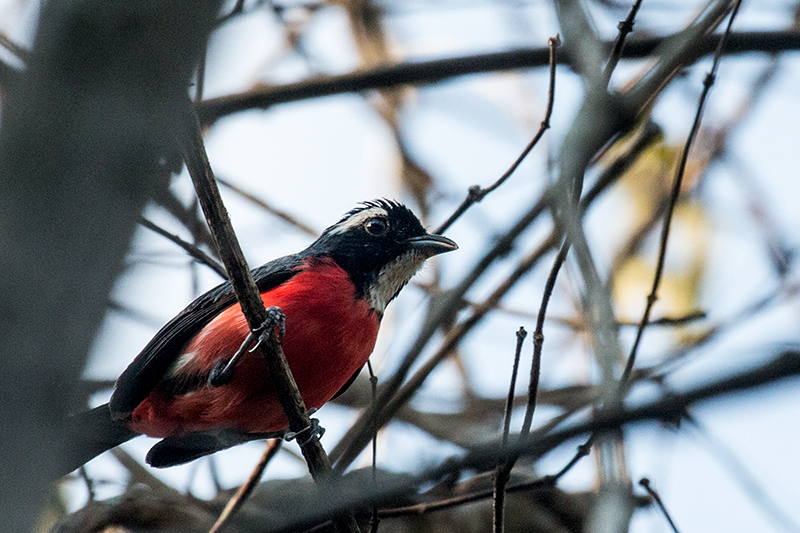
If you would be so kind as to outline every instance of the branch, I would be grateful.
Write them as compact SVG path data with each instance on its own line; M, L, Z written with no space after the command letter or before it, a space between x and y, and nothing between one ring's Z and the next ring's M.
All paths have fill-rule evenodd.
M50 0L41 7L33 51L23 71L3 69L3 75L15 78L3 91L2 126L0 130L0 284L0 330L2 334L0 385L3 395L0 430L0 477L14 488L0 493L0 508L4 509L3 530L31 531L48 483L62 467L67 443L62 432L67 413L95 335L100 326L111 289L121 271L141 212L152 193L167 187L167 179L159 164L178 119L175 109L210 30L218 1L146 0L140 10L119 2Z
M553 109L555 96L556 50L560 44L560 39L557 35L548 39L549 57L549 67L550 71L548 97L545 115L537 132L529 143L515 161L503 175L489 187L483 188L477 185L470 187L466 198L451 216L433 232L437 234L442 234L471 206L482 201L485 197L503 184L515 171L536 145L549 127Z
M176 235L169 232L144 217L140 217L140 224L146 228L168 239L180 247L193 258L198 262L207 266L213 270L226 280L227 276L225 269L221 264L204 252L197 246L182 239Z
M510 455L526 456L537 459L567 441L586 434L607 432L628 424L652 420L671 422L681 419L688 407L710 399L775 383L785 379L796 379L800 377L800 351L787 351L762 366L679 393L670 394L638 407L602 412L592 419L545 435L533 434L528 440L514 440L507 450ZM334 489L321 486L317 497L299 502L297 511L292 518L273 525L269 530L274 533L295 530L300 527L310 527L325 521L327 517L347 509L367 509L374 504L387 504L415 491L419 487L467 470L487 471L492 469L498 458L499 442L493 442L462 457L450 459L439 466L425 471L417 476L384 481L376 487L365 487L362 479L350 481L347 477Z
M211 231L218 245L220 256L227 270L238 301L250 329L256 336L267 319L267 312L240 247L218 189L205 151L199 122L191 104L187 99L186 104L188 128L182 146L187 166ZM300 433L305 431L313 425L279 343L273 334L258 346L266 363L268 372L277 396L289 422L291 432ZM318 438L309 438L299 443L313 478L318 482L332 477L333 473L328 457ZM334 520L340 531L359 532L351 513L347 518Z
M714 82L724 47L741 4L741 0L736 0L726 29L716 49L711 70L705 78L694 119L691 128L684 145L676 171L672 190L660 238L659 252L651 290L646 299L646 305L629 355L620 382L620 386L625 387L634 365L637 353L644 331L648 324L652 309L656 301L665 263L667 249L671 226L672 217L680 195L685 170L690 150L699 130L707 97Z
M383 66L368 70L337 76L322 76L318 78L279 86L261 86L247 92L207 100L198 104L198 112L203 126L212 123L224 116L251 109L265 109L278 104L345 93L388 88L400 85L425 85L461 76L480 73L548 66L549 49L541 47L426 61L412 62ZM800 49L800 32L793 30L778 32L745 32L732 34L726 48L726 55L752 52L775 53ZM626 40L623 59L639 59L651 56L669 38L652 37ZM683 64L690 64L702 57L713 53L720 37L716 35L704 35L696 41L693 47L685 51ZM603 49L611 49L613 42L603 43ZM564 57L558 63L569 64L570 60Z
M210 533L220 533L226 526L230 522L231 518L241 507L255 488L263 473L267 465L280 449L283 441L279 439L273 439L267 446L259 462L251 473L246 482L242 485L228 502L209 532Z

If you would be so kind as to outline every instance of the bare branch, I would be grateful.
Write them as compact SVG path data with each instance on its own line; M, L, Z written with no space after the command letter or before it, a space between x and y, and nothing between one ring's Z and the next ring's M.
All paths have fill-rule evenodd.
M250 109L264 109L278 104L345 93L394 87L401 85L423 85L471 74L548 66L549 48L534 48L437 60L382 66L355 73L338 76L321 76L316 79L278 86L262 86L247 92L207 100L198 105L198 113L204 126L224 116ZM752 52L771 53L800 49L800 32L792 30L783 32L743 32L732 35L726 50L727 54ZM681 49L680 64L686 65L714 52L720 36L707 33L692 36L692 46ZM652 55L661 46L667 43L674 47L674 38L642 38L627 40L623 59L638 59ZM642 94L653 94L654 87L642 88ZM603 43L602 49L611 49L614 43Z
M190 102L186 101L188 131L182 140L185 159L209 226L218 244L220 255L225 265L238 300L251 331L256 334L267 320L267 313L240 247L217 187L204 147L199 123ZM289 429L296 434L309 430L312 424L304 403L290 370L280 345L273 334L264 342L259 345L278 399L289 421ZM310 472L316 481L332 478L333 472L327 455L318 438L309 438L299 443ZM359 532L351 513L347 518L337 518L335 522L341 531Z
M244 484L240 486L236 493L228 502L217 520L209 531L209 533L218 533L222 532L234 514L240 509L260 480L267 465L280 449L283 441L279 439L273 439L267 446L260 460Z

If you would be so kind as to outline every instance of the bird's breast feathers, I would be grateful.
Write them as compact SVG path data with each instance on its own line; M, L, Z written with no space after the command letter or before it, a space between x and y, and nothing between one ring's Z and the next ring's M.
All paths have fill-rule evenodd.
M308 407L318 408L331 399L348 380L364 365L374 346L380 324L380 315L374 311L368 299L360 298L348 274L330 259L310 259L300 267L301 271L287 282L261 294L265 306L279 306L286 314L286 330L283 342L283 349L301 393ZM285 427L285 418L275 396L261 356L257 352L247 354L235 368L231 382L223 386L212 388L201 386L189 391L181 390L181 398L170 398L169 392L158 388L133 412L132 429L154 436L167 436L180 426L182 432L203 430L221 426L229 426L253 432L275 431ZM233 305L209 322L187 345L169 373L173 379L178 376L188 377L188 381L201 383L217 362L232 356L250 331L238 305Z

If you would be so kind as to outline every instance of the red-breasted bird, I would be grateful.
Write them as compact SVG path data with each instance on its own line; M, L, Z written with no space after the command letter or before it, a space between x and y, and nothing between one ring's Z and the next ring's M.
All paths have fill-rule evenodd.
M217 386L211 377L231 359L250 332L229 282L223 283L195 300L167 324L154 337L118 379L110 402L73 418L66 468L74 469L104 451L141 434L163 438L148 452L147 461L157 467L176 465L249 440L277 435L289 425L275 394L259 351L247 353L234 365L228 379ZM318 408L345 390L354 380L372 352L384 310L428 258L457 248L455 242L443 236L428 234L410 209L396 202L380 200L365 203L345 215L302 252L277 259L251 271L266 307L277 306L286 315L282 347L307 408Z

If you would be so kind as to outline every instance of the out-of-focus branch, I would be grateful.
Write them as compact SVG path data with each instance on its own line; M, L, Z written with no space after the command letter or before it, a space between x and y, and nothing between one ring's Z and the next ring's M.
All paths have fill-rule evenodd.
M299 230L309 236L316 239L320 232L312 228L305 223L299 220L293 215L270 204L263 199L241 188L229 181L221 178L217 178L217 182L233 191L237 194Z
M424 85L464 75L527 68L547 67L549 50L545 47L425 61L413 62L378 67L366 71L336 76L329 76L278 86L262 86L247 92L207 100L197 105L202 124L207 125L226 115L251 109L264 109L278 104L345 93L387 88L402 85ZM800 50L800 32L793 30L774 32L744 32L732 34L726 49L726 54L746 53L750 52L771 53ZM662 44L670 42L669 37L627 39L622 59L640 59L653 55ZM703 34L687 49L681 52L681 65L687 65L706 55L713 53L719 40L719 35ZM569 58L563 56L558 63L570 64ZM610 49L613 43L603 43L603 48Z
M530 438L523 441L512 439L507 453L538 458L567 441L584 434L608 432L623 425L651 420L673 422L680 419L689 407L709 399L776 383L785 379L797 380L800 375L800 352L787 351L762 366L749 370L681 392L672 393L635 408L602 411L590 420L546 434L533 433ZM332 491L321 486L319 496L308 502L300 503L292 519L281 524L275 524L269 531L277 532L295 530L303 525L312 526L325 520L327 516L346 509L366 509L374 503L382 504L393 501L405 494L412 493L421 485L444 478L464 470L490 471L498 459L499 442L494 442L457 459L452 459L417 476L385 481L374 487L365 487L363 481L349 484L347 478Z
M213 270L224 279L227 277L226 271L222 265L203 251L197 246L182 239L176 235L169 232L147 219L143 217L140 220L140 224L150 230L166 238L180 247L193 258L200 263L204 264Z
M25 68L4 91L3 120L0 138L0 297L1 364L0 441L0 476L8 486L0 494L5 531L30 531L47 484L59 469L66 443L61 432L84 363L104 313L112 285L119 274L139 217L149 195L167 186L167 177L159 164L178 120L175 112L199 52L204 47L219 1L189 2L185 0L143 1L137 10L124 3L53 0L41 6L35 44Z
M449 332L439 348L427 363L400 389L408 371L419 356L436 330L436 325L459 307L461 300L468 289L503 251L507 251L522 231L532 223L545 208L548 195L546 194L497 243L478 263L459 285L448 293L446 302L441 302L435 309L435 315L429 317L413 346L407 353L400 368L388 381L378 398L377 405L366 410L331 452L331 456L337 463L337 469L345 469L369 441L369 431L372 417L379 417L379 426L385 424L423 382L429 373L448 356L452 349L479 321L482 317L496 306L508 290L551 249L559 243L553 232L542 244L519 263L515 270L484 302L473 309L473 313ZM636 142L612 165L604 172L582 200L581 208L584 212L590 204L633 163L638 155L657 136L657 128L645 128L640 140Z

